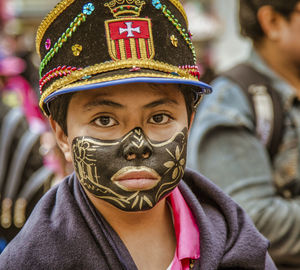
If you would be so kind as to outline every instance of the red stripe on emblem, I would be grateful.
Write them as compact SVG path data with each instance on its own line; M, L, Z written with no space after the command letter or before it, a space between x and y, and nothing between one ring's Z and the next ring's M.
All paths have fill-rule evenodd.
M121 56L119 44L119 40L115 40L116 51L117 55L117 59L121 59Z
M140 59L141 57L140 48L139 44L139 40L137 39L135 39L136 47L137 54L137 58Z
M132 58L132 55L130 45L130 40L128 39L124 39L125 44L125 48L127 59Z
M145 39L146 48L147 52L147 57L150 58L149 44L147 39Z

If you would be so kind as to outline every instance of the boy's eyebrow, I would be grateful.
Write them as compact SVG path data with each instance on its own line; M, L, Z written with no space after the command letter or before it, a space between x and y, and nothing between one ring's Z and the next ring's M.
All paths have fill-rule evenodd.
M125 106L119 103L114 102L114 101L103 99L100 100L98 99L87 102L83 107L83 111L88 111L98 106L110 106L116 108L124 108ZM146 109L157 107L157 106L170 104L171 105L178 105L178 102L175 100L168 98L164 98L157 100L143 106Z
M120 108L125 107L121 104L117 103L110 100L104 100L106 99L98 100L97 99L88 102L83 106L83 110L86 111L88 111L95 107L100 106L110 106L116 108Z
M161 105L168 105L166 104L174 105L178 105L178 102L175 100L168 98L162 98L162 99L152 102L144 106L144 108L151 108Z

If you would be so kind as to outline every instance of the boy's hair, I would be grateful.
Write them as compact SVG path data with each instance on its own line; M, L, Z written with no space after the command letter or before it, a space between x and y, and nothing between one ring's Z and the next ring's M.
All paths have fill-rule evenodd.
M274 10L282 15L288 19L293 11L294 11L295 7L300 0L290 0L286 1L280 0L240 0L239 16L240 24L240 30L242 35L251 39L255 42L259 42L265 35L258 20L257 15L259 8L267 5L271 6Z
M63 95L58 95L54 100L50 102L49 106L49 110L52 117L54 121L56 121L60 126L65 134L66 135L68 135L67 126L67 113L69 104L71 99L74 94L74 92L70 92L72 93L61 94ZM195 111L194 103L195 95L193 91L187 90L188 86L184 85L179 85L179 88L183 95L185 100L187 110L188 118L188 123L190 123L192 112Z

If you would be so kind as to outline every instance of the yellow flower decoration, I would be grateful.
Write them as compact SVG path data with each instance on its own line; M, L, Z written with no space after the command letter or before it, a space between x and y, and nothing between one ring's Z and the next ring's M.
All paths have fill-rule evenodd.
M176 35L172 35L171 38L170 36L171 42L174 47L178 47L178 39L174 36Z
M168 168L167 172L173 169L172 176L172 178L173 180L177 178L180 173L182 173L183 174L185 162L185 159L181 157L184 148L180 151L179 147L177 145L175 152L175 157L167 148L168 153L173 157L174 161L169 161L165 163L164 164L165 167Z
M79 56L83 48L81 45L77 44L76 44L72 46L73 55L75 56Z

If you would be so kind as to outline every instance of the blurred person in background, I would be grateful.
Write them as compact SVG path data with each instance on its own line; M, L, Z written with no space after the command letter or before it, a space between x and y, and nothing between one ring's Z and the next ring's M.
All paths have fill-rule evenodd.
M38 73L25 58L21 57L20 48L26 48L20 43L23 34L20 32L17 37L9 34L4 30L8 23L5 14L1 13L0 34L0 254L6 246L15 236L19 232L33 208L43 194L55 183L66 175L65 168L60 164L66 164L62 162L63 156L55 141L49 126L37 105L37 97L36 92L31 84L30 79L26 74ZM0 1L2 9L4 1ZM26 54L30 53L29 49Z
M300 269L300 1L294 0L285 1L279 0L240 0L240 8L239 13L241 33L252 40L253 46L250 56L246 61L221 74L212 84L214 92L211 96L205 97L196 116L195 123L190 135L188 164L210 178L225 191L247 211L260 231L270 240L270 253L279 269Z

